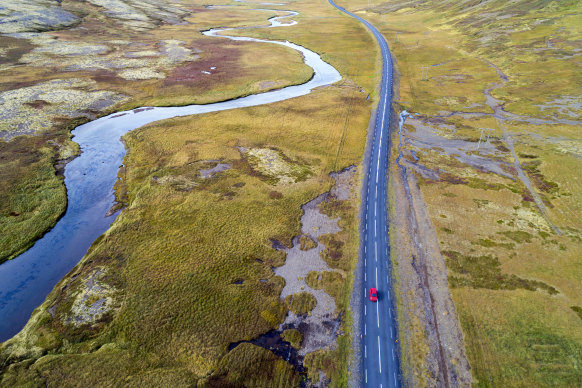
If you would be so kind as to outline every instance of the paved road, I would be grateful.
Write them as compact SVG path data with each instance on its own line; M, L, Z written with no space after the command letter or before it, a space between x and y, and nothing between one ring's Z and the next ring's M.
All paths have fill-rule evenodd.
M392 91L392 63L388 46L384 38L376 28L363 19L347 11L330 0L329 1L333 6L362 22L373 34L380 45L383 62L380 96L375 124L370 160L364 183L365 189L363 199L365 208L363 229L364 287L365 301L362 314L363 320L362 325L363 385L367 387L400 387L399 363L396 351L396 342L395 317L392 300L388 254L389 250L386 200L387 162ZM379 301L375 303L369 301L369 290L371 286L378 289Z

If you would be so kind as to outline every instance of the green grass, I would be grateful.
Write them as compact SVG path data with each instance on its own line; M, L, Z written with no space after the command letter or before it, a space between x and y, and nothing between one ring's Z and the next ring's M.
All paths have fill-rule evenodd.
M552 295L559 293L556 289L542 282L531 280L522 279L517 276L502 274L500 267L500 262L498 258L493 256L466 256L453 251L443 251L442 253L447 257L446 262L447 268L454 272L449 277L449 281L452 287L460 287L467 286L476 288L499 289L516 289L521 288L533 291L540 289L546 291Z
M52 136L41 136L37 137L20 137L8 142L0 141L0 179L2 183L0 190L0 195L3 199L0 204L0 262L13 258L27 249L53 225L64 212L66 207L66 194L62 178L56 175L53 165L57 157L58 149L51 145Z
M559 386L570 387L579 386L582 382L581 364L582 346L580 340L579 323L580 319L568 308L563 308L552 302L551 297L527 291L490 291L478 290L468 291L454 290L455 294L461 293L470 295L470 298L459 298L457 304L467 343L467 348L472 356L472 366L475 379L474 386L481 387L509 386L514 387L543 386ZM473 304L478 298L480 307ZM545 308L539 309L540 304Z
M300 349L303 338L302 334L296 329L288 329L283 331L282 336L283 339L291 344L295 349Z
M294 294L289 295L285 298L285 302L289 310L293 313L297 315L309 314L317 305L317 301L315 297L311 293L305 292L299 292Z

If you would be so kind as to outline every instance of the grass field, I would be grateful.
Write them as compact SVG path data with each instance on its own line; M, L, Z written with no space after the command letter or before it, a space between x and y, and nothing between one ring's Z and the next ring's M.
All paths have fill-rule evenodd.
M244 34L293 41L318 52L341 72L344 79L336 85L320 89L307 96L264 106L168 120L137 129L124 137L129 152L124 161L124 184L118 185L119 197L125 197L126 206L109 231L95 242L84 260L57 286L21 333L1 346L2 386L21 384L102 385L241 386L294 386L301 378L295 369L265 349L246 343L229 350L229 344L252 339L280 326L289 308L280 296L284 280L274 275L272 268L284 264L284 253L273 248L272 239L289 246L293 237L300 234L301 206L331 188L333 180L328 173L361 163L372 102L368 98L377 83L374 73L377 63L370 35L353 20L338 15L325 1L293 3L291 8L300 11L299 26L261 31L244 30ZM318 369L324 371L334 387L346 386L350 345L349 291L358 242L356 215L357 197L349 201L334 201L322 206L321 212L341 218L342 231L320 240L334 249L324 255L330 267L343 269L342 276L324 273L316 287L325 289L334 297L343 321L336 350L322 350L306 356L304 363L310 378L319 378ZM279 49L261 53L214 38L216 51L230 54L239 50L242 58L254 58L257 63L245 63L242 80L250 80L253 66L260 67L262 80L275 81L281 78ZM259 163L263 154L276 155L295 179L274 179L278 173ZM291 308L308 311L312 303L299 297L288 301ZM229 168L205 179L200 173L219 164L229 164ZM221 25L227 21L194 15L210 25ZM220 83L205 92L208 99L222 89ZM176 102L175 97L159 95L158 103ZM284 335L298 347L297 333L290 332ZM286 76L303 77L304 73L293 71ZM313 29L301 27L313 22Z
M475 386L579 386L582 382L580 363L582 356L582 322L580 314L582 238L580 182L576 174L580 166L580 57L575 54L582 30L574 21L582 12L579 2L490 2L468 8L466 3L448 2L389 1L381 3L361 2L349 5L381 29L390 44L399 77L397 109L405 109L415 116L404 125L404 163L416 172L448 269L449 283L462 327ZM418 343L408 343L405 369L422 377L424 353L422 323L410 334ZM495 118L486 94L491 87L490 94L501 102L503 110ZM486 131L480 143L481 128L491 128L489 142Z

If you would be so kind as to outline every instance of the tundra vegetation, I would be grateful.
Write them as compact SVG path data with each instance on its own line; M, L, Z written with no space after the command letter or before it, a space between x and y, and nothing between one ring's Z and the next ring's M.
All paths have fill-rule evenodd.
M421 202L427 207L440 249L427 255L434 260L441 255L446 263L449 286L458 315L475 386L578 386L582 384L582 184L578 172L582 166L582 118L581 69L582 7L580 1L461 1L371 0L343 4L377 26L388 40L395 62L399 82L395 110L410 113L400 134L393 135L394 146L390 173L393 185L405 167L418 183ZM436 377L425 361L428 353L426 325L414 314L411 294L401 295L398 304L405 379L411 386L430 385ZM393 239L392 252L397 288L406 289L400 270L416 258L399 255L398 245L409 242ZM403 197L391 196L391 204L408 201Z
M313 74L296 52L280 47L248 42L217 41L203 36L199 31L222 25L237 26L265 24L266 17L275 16L277 12L230 9L209 9L192 1L170 6L163 2L127 1L90 2L64 1L59 5L51 1L29 2L34 5L9 2L3 10L8 15L0 25L2 57L0 61L0 142L1 153L0 176L2 183L0 194L5 199L0 206L0 262L13 258L25 250L54 224L66 209L66 197L62 181L62 169L67 160L78 153L77 145L70 140L70 130L81 123L108 113L143 106L181 105L219 101L306 81ZM71 26L41 16L55 8L76 18Z
M298 10L297 26L277 29L241 30L239 34L291 41L317 52L342 73L342 81L302 97L262 106L166 120L136 130L123 137L128 150L116 187L119 206L124 208L108 232L97 240L76 268L57 285L20 333L0 346L0 386L28 385L185 386L294 386L306 378L339 387L347 384L350 343L349 291L357 253L358 174L354 175L352 194L341 200L333 196L319 205L321 212L335 218L342 231L316 240L305 236L300 244L303 250L324 249L320 255L335 272L310 273L313 289L322 289L335 299L336 311L330 312L341 320L334 346L306 354L303 361L307 374L251 340L280 327L291 309L302 315L317 307L310 293L295 294L287 301L280 296L285 283L272 269L284 265L285 255L272 241L289 248L301 233L302 205L330 190L334 181L330 173L361 163L373 99L368 98L377 84L377 57L372 38L359 23L341 15L326 2L298 1L280 8ZM208 8L193 0L176 1L170 8L157 1L63 1L59 8L78 18L68 24L33 26L8 31L2 40L10 59L2 64L2 93L17 93L13 105L3 108L2 177L12 186L2 186L10 201L2 203L3 259L12 258L52 225L65 208L65 191L54 168L78 152L68 132L76 124L107 113L148 105L175 105L218 101L306 81L312 74L297 53L284 47L201 36L200 31L213 27L266 25L266 19L280 13L255 10L253 5L216 1L229 7ZM284 330L282 338L301 350L303 332ZM37 2L39 7L54 7L53 2ZM70 92L76 97L73 106L67 99Z

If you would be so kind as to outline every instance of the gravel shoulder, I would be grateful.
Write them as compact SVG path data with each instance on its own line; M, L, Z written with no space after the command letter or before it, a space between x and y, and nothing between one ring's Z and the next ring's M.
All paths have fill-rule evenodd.
M399 330L405 386L452 387L471 387L471 369L466 356L464 340L457 314L449 290L446 266L440 251L435 229L431 221L415 175L408 169L407 165L399 162L397 149L393 149L393 157L390 163L390 191L391 257L395 276L398 301ZM400 144L400 133L394 127L393 136L393 144Z

